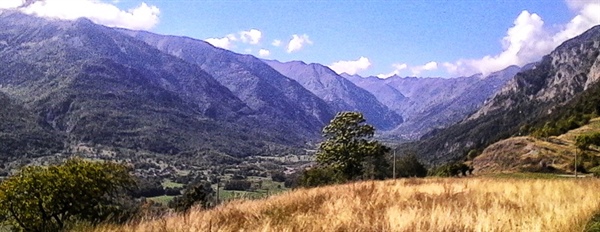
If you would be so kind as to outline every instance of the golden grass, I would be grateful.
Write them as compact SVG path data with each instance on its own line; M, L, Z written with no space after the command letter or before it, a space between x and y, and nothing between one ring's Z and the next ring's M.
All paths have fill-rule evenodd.
M588 178L584 179L513 179L473 178L451 179L408 179L384 181L368 181L343 185L293 191L261 200L245 200L231 202L210 210L193 210L187 215L168 215L162 218L133 223L122 226L106 225L96 228L96 232L121 231L264 231L520 231L582 231L586 223L600 208L600 180Z

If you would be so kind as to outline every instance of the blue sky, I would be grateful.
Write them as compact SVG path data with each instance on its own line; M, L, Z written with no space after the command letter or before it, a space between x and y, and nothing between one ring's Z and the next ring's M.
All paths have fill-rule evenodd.
M23 0L1 0L5 5L0 4L0 9L18 6L25 12L47 17L71 18L84 16L104 25L147 30L162 34L180 35L205 40L215 45L240 53L250 54L263 58L284 61L299 60L327 65L336 71L365 76L374 75L385 77L395 74L402 76L436 76L449 77L493 72L513 64L522 65L539 59L562 42L600 23L600 0L453 0L437 0L421 1L417 0L329 1L300 1L282 0L257 1L125 0L46 0L22 7Z

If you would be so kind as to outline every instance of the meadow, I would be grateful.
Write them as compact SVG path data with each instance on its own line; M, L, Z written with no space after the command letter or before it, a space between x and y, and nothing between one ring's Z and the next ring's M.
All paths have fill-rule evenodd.
M147 218L137 222L131 222L125 225L103 225L93 229L98 232L121 231L167 231L171 232L198 231L449 231L584 231L587 223L600 211L600 180L593 178L534 179L477 177L475 178L443 178L405 179L381 181L368 181L309 189L300 189L283 193L259 200L240 200L229 202L209 210L192 209L188 214L172 214L157 218Z

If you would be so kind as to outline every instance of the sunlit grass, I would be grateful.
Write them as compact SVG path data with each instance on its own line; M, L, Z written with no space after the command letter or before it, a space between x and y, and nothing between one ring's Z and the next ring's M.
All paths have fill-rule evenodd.
M174 198L174 196L170 196L162 195L164 196L159 196L147 198L147 199L157 203L159 203L165 206L167 206L170 201Z
M162 183L162 186L165 188L182 188L184 185L180 183L173 182L172 180L168 179L164 179Z
M158 219L149 219L138 224L134 223L123 226L101 226L95 231L582 231L587 223L600 208L600 180L588 178L584 179L528 179L506 178L463 178L461 179L406 179L394 181L371 181L311 189L305 189L288 192L262 200L243 200L230 202L210 210L194 210L184 215L171 215Z

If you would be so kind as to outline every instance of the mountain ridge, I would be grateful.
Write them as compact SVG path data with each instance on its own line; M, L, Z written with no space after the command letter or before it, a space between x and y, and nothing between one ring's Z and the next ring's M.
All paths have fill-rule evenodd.
M333 106L336 111L360 111L366 118L368 123L373 124L378 130L388 130L396 126L402 122L402 118L377 100L376 97L369 92L357 86L349 80L338 75L328 67L315 63L307 64L301 61L281 62L273 60L262 60L266 63L282 74L295 80L310 91Z
M333 118L334 113L325 102L304 88L297 82L277 72L254 56L238 54L224 49L214 47L206 42L186 37L170 36L165 36L143 31L135 31L120 29L121 32L146 43L162 51L197 65L215 77L215 79L225 86L255 111L264 113L268 117L282 118L290 122L274 126L275 127L289 126L301 130L310 137L314 137L318 135L317 131ZM294 122L299 125L290 125Z
M556 112L574 108L584 108L583 104L600 104L600 102L589 102L581 96L598 94L600 74L598 71L600 66L600 26L595 26L582 34L563 43L530 69L518 73L506 86L471 117L445 129L431 134L425 139L415 143L406 145L400 149L414 149L422 153L423 158L434 164L463 159L471 152L479 153L487 146L499 140L524 133L529 133L527 128L542 126Z
M81 143L104 145L169 154L189 153L204 154L216 151L235 156L247 156L288 147L301 147L304 141L285 128L278 131L252 126L254 111L211 76L197 66L165 53L141 41L106 27L94 24L86 19L71 21L48 20L20 14L6 12L0 15L0 63L4 64L0 70L0 90L40 118L43 124L51 125L53 131L66 134L65 142L71 146Z
M405 122L385 135L395 137L400 136L406 139L417 139L431 131L446 127L458 122L475 111L522 68L515 66L510 66L504 69L485 76L478 74L467 77L447 78L426 78L393 76L385 79L381 79L377 77L368 77L364 78L357 75L342 75L351 81L372 93L382 102L405 118Z

